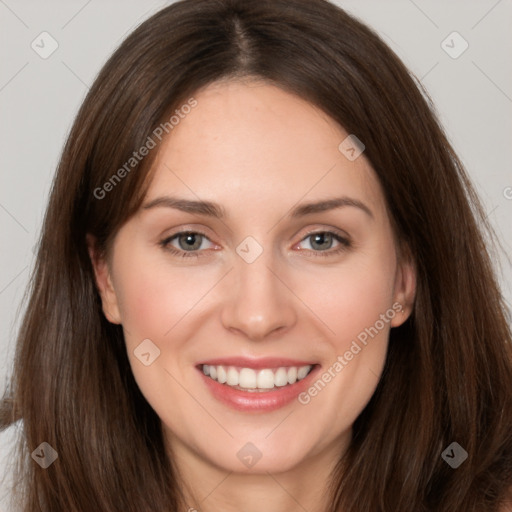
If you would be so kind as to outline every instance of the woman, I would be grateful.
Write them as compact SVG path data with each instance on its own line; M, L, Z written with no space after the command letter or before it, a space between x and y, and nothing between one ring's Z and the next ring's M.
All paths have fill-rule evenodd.
M225 1L186 0L163 9L131 34L102 69L78 114L62 156L47 211L26 315L20 332L13 383L3 403L2 424L23 424L18 487L24 511L308 510L313 511L510 511L512 476L512 353L504 306L479 226L488 228L472 186L421 91L397 57L372 31L326 0Z

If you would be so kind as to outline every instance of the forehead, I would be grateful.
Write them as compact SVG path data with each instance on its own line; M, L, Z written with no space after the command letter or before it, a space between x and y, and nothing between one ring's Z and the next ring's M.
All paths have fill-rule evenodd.
M163 194L181 195L190 199L203 198L249 211L251 207L268 210L271 204L289 207L301 200L348 195L372 203L377 210L385 208L379 183L373 170L363 155L351 162L338 147L349 135L338 123L312 104L275 86L259 81L246 81L215 82L195 94L197 106L184 116L163 141L155 163L155 171L147 196L151 199Z

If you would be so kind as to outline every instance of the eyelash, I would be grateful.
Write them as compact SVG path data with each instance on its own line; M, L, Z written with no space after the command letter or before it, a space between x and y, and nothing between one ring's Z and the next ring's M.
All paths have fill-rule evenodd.
M159 244L163 249L178 257L193 257L195 258L202 257L199 250L191 251L185 251L179 250L169 245L171 241L183 235L199 235L209 240L207 235L199 231L181 231L160 241ZM339 242L340 246L336 249L332 250L321 251L307 250L315 256L322 257L327 257L337 255L345 251L352 246L352 245L349 239L345 238L334 232L330 231L310 231L301 240L301 242L314 235L319 234L331 234L335 240Z

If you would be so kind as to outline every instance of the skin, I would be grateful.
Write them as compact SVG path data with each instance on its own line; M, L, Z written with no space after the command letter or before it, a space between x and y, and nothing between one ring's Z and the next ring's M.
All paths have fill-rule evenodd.
M194 96L199 104L173 130L159 150L154 175L144 204L164 195L213 201L223 206L228 216L222 220L165 207L143 208L118 231L108 259L98 258L92 237L88 242L105 315L112 323L122 323L133 373L140 389L163 422L168 449L182 476L187 507L210 511L296 511L298 504L309 511L327 510L325 487L331 470L350 442L352 424L373 395L384 365L390 329L403 323L411 312L416 282L413 263L399 259L381 187L364 153L352 163L337 149L348 133L324 113L307 102L272 85L248 80L213 83ZM239 412L212 398L195 366L201 360L227 356L278 356L315 361L326 370L351 347L351 342L397 302L404 307L306 406L295 401L273 412ZM290 210L299 204L341 196L359 200L372 211L372 217L357 207L348 206L295 219L289 217ZM183 230L204 232L206 238L197 237L198 258L174 256L158 242ZM143 339L151 339L161 354L150 366L144 366L133 353ZM235 250L248 235L256 239L264 252L250 265ZM253 443L263 455L252 468L247 468L236 455L247 442ZM333 231L351 240L351 246L335 254L342 245L333 238L317 244L308 232ZM186 240L176 238L168 245L186 253Z

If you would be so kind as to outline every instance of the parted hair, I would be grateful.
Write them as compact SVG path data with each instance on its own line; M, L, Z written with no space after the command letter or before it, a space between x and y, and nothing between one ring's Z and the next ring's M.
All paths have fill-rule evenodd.
M469 178L440 125L432 101L420 83L373 30L338 7L324 0L182 0L167 6L138 26L121 44L100 71L81 106L65 144L52 187L17 341L14 370L0 409L1 429L17 422L22 426L17 452L16 486L24 512L157 512L185 510L177 471L171 456L165 454L161 421L139 391L129 364L121 326L110 324L103 314L85 239L91 233L106 255L119 228L138 210L148 187L156 151L152 151L101 200L93 193L113 176L169 115L200 89L216 81L256 77L313 103L365 144L365 154L381 184L396 236L413 260L417 274L416 299L411 317L401 326L391 330L385 367L374 395L354 423L352 441L326 485L332 497L329 512L496 512L506 505L512 483L512 345L505 305L491 260L491 229ZM45 470L36 465L29 455L44 440L58 451L58 459ZM440 455L454 441L468 453L468 459L455 470Z

